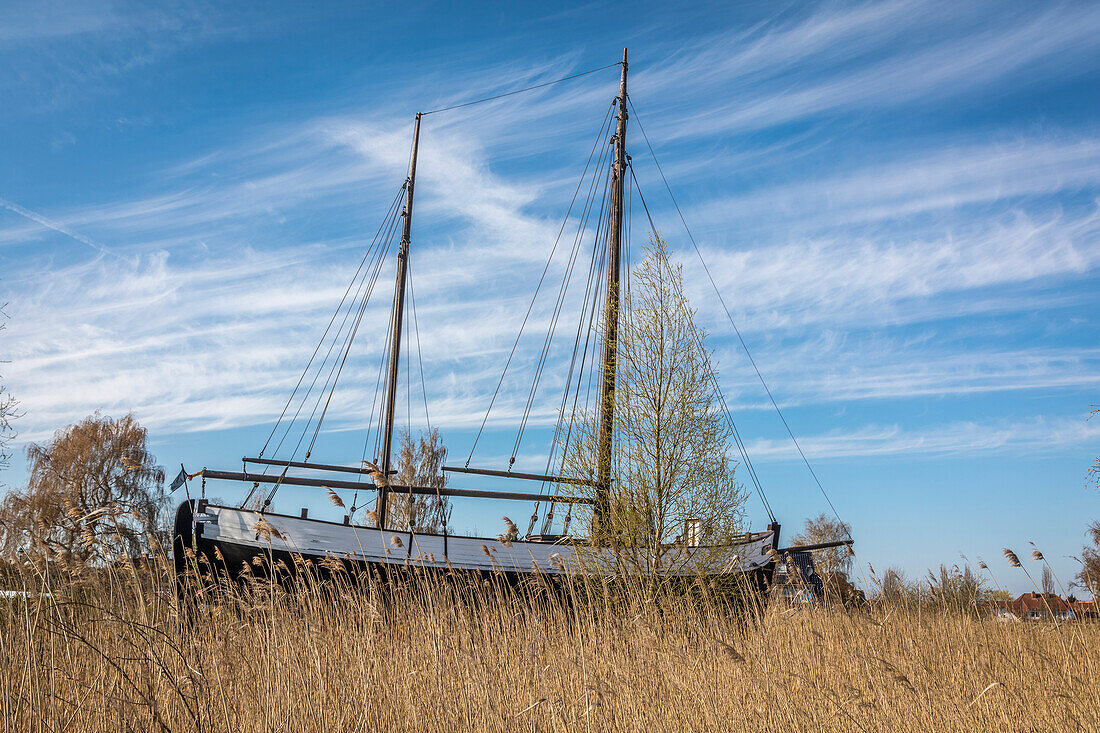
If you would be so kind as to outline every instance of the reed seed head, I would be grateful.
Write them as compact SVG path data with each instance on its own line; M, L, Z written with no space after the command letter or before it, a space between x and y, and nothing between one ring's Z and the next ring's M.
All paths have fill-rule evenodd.
M363 461L363 465L367 470L369 475L377 486L389 486L388 477L376 463L369 461Z
M552 553L549 557L551 564L556 568L561 571L565 571L565 564L563 559L560 553Z
M271 524L264 519L260 519L252 528L256 533L258 538L262 538L269 541L273 538L282 539L284 535Z

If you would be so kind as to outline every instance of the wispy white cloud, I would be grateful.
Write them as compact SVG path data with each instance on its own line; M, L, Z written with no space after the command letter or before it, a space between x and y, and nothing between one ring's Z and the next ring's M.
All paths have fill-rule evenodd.
M1081 278L1100 265L1100 212L1094 209L1080 214L1050 213L1034 218L1021 211L958 228L944 227L930 240L911 232L893 231L869 235L858 233L824 235L780 244L735 250L707 247L705 256L727 303L746 327L757 330L801 329L821 323L836 328L897 325L964 316L1026 306L1018 299L1015 305L1002 302L991 289L1030 283L1049 283L1051 278ZM709 304L703 312L716 331L724 318L715 301L708 280L689 250L683 254L694 302ZM965 292L973 294L963 302L942 298Z
M708 93L711 100L729 99L725 104L711 104L688 118L667 119L659 125L661 139L751 131L816 116L872 109L880 110L918 101L944 101L969 90L984 89L995 83L1019 83L1027 79L1021 72L1054 60L1064 74L1067 61L1095 61L1100 54L1096 39L1100 24L1100 10L1090 5L1059 5L1047 8L1003 8L992 5L925 2L921 3L863 3L841 8L827 6L801 17L715 35L685 49L661 67L640 73L641 88L656 96L668 95L685 107L693 101L688 95Z
M1092 348L1025 348L1009 349L983 346L961 349L958 344L936 345L934 334L908 343L891 340L848 338L836 332L827 332L816 338L807 338L758 359L770 382L779 386L780 406L785 409L802 405L843 404L861 400L878 400L898 404L903 400L974 396L986 394L1085 388L1100 383L1100 352ZM734 411L749 409L772 410L753 375L735 367L745 359L731 347L723 352L723 384Z
M909 220L917 216L970 207L968 213L982 215L984 210L972 208L994 204L1010 205L1063 192L1100 194L1100 138L1090 135L1085 137L1047 136L1000 141L977 141L954 143L945 139L908 141L911 149L893 153L887 160L871 159L867 164L826 176L807 175L804 179L727 194L691 208L692 219L699 227L735 227L756 235L777 227L783 232Z
M0 54L6 73L0 76L0 89L4 90L8 113L32 115L64 109L79 101L114 92L128 75L156 66L184 50L210 41L260 36L284 26L288 19L259 6L254 8L242 2L230 8L207 0L186 0L156 4L83 0L60 2L56 0L13 0L0 7Z
M52 2L48 0L37 0L29 1L13 0L0 9L0 41L6 42L34 40L100 32L116 24L118 20L109 2Z
M108 248L69 228L57 222L51 220L35 212L29 210L13 202L0 198L0 206L42 226L65 235L70 238L88 246L102 254L125 259Z
M1100 14L1084 6L1007 13L986 31L964 27L978 12L953 4L924 4L920 14L907 2L824 7L687 45L658 69L641 67L633 82L651 136L674 146L673 179L686 170L714 179L716 167L745 162L768 174L726 190L687 209L724 295L752 339L779 332L757 358L783 385L784 405L1070 387L1094 383L1097 355L1092 348L909 342L901 329L972 315L1002 315L1077 302L1057 286L1093 278L1100 255L1100 215L1090 198L1100 194L1100 145L1093 130L1005 130L994 136L930 135L876 141L874 159L828 158L829 139L800 131L743 151L697 145L700 136L745 132L794 120L927 100L943 103L964 91L1010 78L1056 58L1088 58ZM82 206L34 206L37 218L0 220L0 254L10 266L3 282L12 294L10 383L28 410L23 436L33 440L93 409L132 410L163 433L257 424L276 417L354 267L352 262L406 173L411 122L392 102L367 110L341 100L338 112L316 111L236 140L228 135L187 160L167 162L138 196L85 197ZM518 100L427 118L422 140L412 264L434 423L463 428L479 424L599 120L615 89L605 78L586 77L567 89L553 86ZM363 348L348 376L333 428L362 427L374 387L388 301L382 284L362 328ZM757 402L707 282L684 250L691 297L715 336L725 381L741 409ZM870 429L850 443L867 453L981 450L964 426L948 427L950 441L891 427ZM411 80L404 93L439 105L499 90L500 64L464 71L459 93L432 93L459 72ZM504 426L520 414L537 337L521 357L490 424ZM59 257L55 232L74 233L133 259L125 263ZM1012 421L991 426L998 440L1080 440L1072 430ZM552 422L565 352L555 353L533 423ZM515 86L578 69L575 54L521 68ZM807 146L819 146L832 167L803 167ZM643 168L641 144L634 157L648 196L661 184ZM658 222L676 243L668 208L651 200ZM846 438L825 435L813 446L822 456ZM548 325L548 310L541 306L529 328L536 335ZM780 446L761 442L764 456L783 456ZM933 363L915 366L918 354L935 354ZM689 102L707 114L685 116ZM890 334L870 344L866 332Z
M1061 418L1052 419L1039 416L1014 421L980 422L962 421L910 430L899 425L870 425L851 432L836 431L799 438L799 445L809 458L817 460L858 456L929 455L995 454L1025 449L1033 453L1069 448L1092 442L1100 437L1100 427L1087 422L1083 419ZM749 456L776 460L802 460L790 439L750 441L747 445Z

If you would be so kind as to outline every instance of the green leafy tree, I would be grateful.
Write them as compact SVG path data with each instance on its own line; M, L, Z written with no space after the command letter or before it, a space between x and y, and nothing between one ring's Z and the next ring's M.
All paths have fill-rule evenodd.
M616 416L610 508L603 527L596 528L599 540L616 548L620 569L654 580L689 559L685 544L707 546L693 552L697 560L711 548L726 545L741 531L747 494L735 479L735 464L729 457L733 439L732 428L720 408L716 374L704 335L684 294L682 268L671 263L665 242L658 236L651 239L643 262L635 268L622 305L618 346L618 366L614 404ZM593 478L598 456L597 414L591 410L579 420L579 435L567 452L565 473L574 477Z

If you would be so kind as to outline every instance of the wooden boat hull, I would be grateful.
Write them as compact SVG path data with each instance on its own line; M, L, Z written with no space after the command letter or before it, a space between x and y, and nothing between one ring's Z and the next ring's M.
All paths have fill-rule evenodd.
M386 577L413 569L500 575L513 581L537 575L553 578L574 574L601 574L594 566L613 567L615 557L607 550L605 558L588 554L583 565L573 544L515 541L505 544L497 539L394 531L362 526L219 506L193 499L182 502L177 509L173 531L175 568L181 578L186 571L188 550L233 577L248 573L263 575L280 563L292 574L303 563L321 569L337 567ZM687 577L752 575L754 584L768 581L774 568L772 531L750 534L743 542L724 548L687 548L670 566L669 575ZM274 529L256 529L261 520Z

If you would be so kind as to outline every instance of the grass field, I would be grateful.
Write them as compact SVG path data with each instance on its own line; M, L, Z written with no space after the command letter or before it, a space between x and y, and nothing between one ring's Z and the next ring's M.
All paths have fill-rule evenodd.
M5 731L318 731L489 730L493 731L872 730L1002 731L1009 730L1100 730L1100 624L1006 623L918 604L876 605L860 610L740 606L706 598L669 598L649 603L598 588L583 602L575 589L548 595L538 584L512 594L488 584L422 584L389 588L309 585L288 593L258 583L255 591L197 609L191 624L181 619L158 573L133 569L81 581L39 575L29 598L0 598L0 716Z

